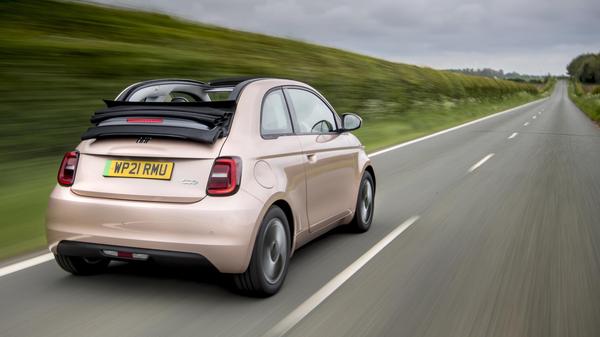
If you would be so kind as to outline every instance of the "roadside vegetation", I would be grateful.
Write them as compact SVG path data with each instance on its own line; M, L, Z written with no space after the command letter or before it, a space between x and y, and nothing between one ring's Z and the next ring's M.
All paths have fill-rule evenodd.
M546 75L537 75L521 74L517 72L506 72L502 69L497 70L489 68L476 69L472 68L465 68L461 69L448 69L448 71L470 75L488 77L509 80L517 82L533 83L540 84L545 83L552 77L550 74Z
M568 74L572 77L569 88L569 95L572 101L595 122L600 123L600 53L586 53L578 56L571 61L567 67Z
M600 53L596 54L592 53L585 53L587 54L582 54L573 59L567 66L567 70L572 79L582 83L591 84L600 84Z
M571 80L569 87L569 95L572 101L585 113L593 120L598 123L600 123L600 84L583 84L575 80Z
M344 51L291 40L237 31L183 21L157 14L124 10L70 2L10 0L0 2L0 111L3 121L0 125L0 258L44 247L43 218L48 195L55 182L55 175L62 153L73 148L88 125L91 113L103 105L101 99L111 99L126 86L137 81L155 78L190 78L204 80L233 76L259 75L292 78L307 82L323 92L339 112L357 112L365 119L364 127L356 133L371 151L537 99L548 92L553 82L535 85L466 75L395 63Z

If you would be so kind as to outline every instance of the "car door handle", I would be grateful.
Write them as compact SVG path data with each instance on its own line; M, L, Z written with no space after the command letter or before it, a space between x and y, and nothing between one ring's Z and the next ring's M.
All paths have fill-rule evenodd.
M317 154L315 153L311 153L306 155L309 162L313 163L317 161Z

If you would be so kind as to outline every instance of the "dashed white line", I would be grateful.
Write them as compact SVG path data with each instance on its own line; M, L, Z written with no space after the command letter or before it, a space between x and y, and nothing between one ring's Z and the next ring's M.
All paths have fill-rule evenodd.
M285 334L313 310L367 263L390 243L419 219L419 216L413 216L401 224L345 269L328 282L314 294L302 303L282 320L263 335L265 337L279 337Z
M468 172L473 172L487 161L494 156L494 153L491 153L487 155L471 167Z
M34 266L51 260L55 257L50 253L45 254L41 255L16 263L7 266L0 269L0 277Z
M384 153L398 149L406 146L426 140L446 133L454 131L458 129L496 117L525 107L549 99L547 98L544 98L519 106L503 111L474 120L451 128L440 131L433 134L429 135L403 143L386 148L369 154L369 157L374 157Z
M529 124L529 122L526 122L522 125L524 126L528 126Z
M538 117L535 115L531 117L533 118L531 119L536 119Z
M518 133L516 132L512 133L508 138L508 139L512 139L518 135Z
M541 115L542 113L542 111L539 111L538 114Z

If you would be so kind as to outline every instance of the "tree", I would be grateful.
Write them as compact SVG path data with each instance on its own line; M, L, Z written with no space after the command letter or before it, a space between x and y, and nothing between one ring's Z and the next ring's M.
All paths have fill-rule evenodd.
M590 53L585 53L587 54L582 54L573 59L567 66L567 70L569 75L573 78L583 83L600 83L600 53L596 54Z

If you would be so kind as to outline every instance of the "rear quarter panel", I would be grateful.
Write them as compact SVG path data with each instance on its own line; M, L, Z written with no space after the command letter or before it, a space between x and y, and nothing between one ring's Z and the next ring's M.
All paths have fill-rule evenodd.
M242 158L242 175L240 188L252 195L264 204L252 235L254 240L264 215L272 204L279 200L285 201L292 210L294 232L293 247L296 243L295 237L308 230L306 215L306 192L304 158L298 138L294 136L281 136L277 138L263 138L260 133L261 106L264 95L273 87L288 84L298 85L299 82L279 80L263 80L247 86L241 93L229 135L221 151L220 156L238 156Z

